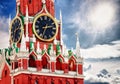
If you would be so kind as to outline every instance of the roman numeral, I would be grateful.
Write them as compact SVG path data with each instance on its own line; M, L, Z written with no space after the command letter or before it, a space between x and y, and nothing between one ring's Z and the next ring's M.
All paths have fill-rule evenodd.
M40 23L40 21L38 20L35 22Z
M44 38L43 37L42 32L41 34L40 32L40 37Z
M35 28L39 28L39 26L37 25L35 25Z
M51 35L49 35L49 38L51 38Z
M47 16L44 16L44 20L47 20Z
M39 33L39 29L37 29L36 32Z
M41 18L40 16L40 20L43 20L42 16Z
M52 31L53 36L54 34L56 33Z
M56 28L54 27L51 29L56 30Z
M47 39L47 36L45 34L44 39Z
M52 25L56 24L54 23L53 21Z

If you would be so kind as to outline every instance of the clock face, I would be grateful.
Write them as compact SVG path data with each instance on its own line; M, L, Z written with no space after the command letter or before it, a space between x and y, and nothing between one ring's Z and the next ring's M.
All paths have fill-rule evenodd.
M19 17L15 17L17 18L14 18L12 22L10 27L11 29L11 38L12 42L16 43L20 41L22 33L22 22L20 18Z
M33 30L36 36L41 40L46 41L50 41L54 39L58 31L57 24L53 17L49 15L45 14L40 14L42 15L37 16L35 20L34 21L33 26Z

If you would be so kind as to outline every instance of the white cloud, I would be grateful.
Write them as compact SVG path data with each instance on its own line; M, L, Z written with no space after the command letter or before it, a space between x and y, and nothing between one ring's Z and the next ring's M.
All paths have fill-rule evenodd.
M0 31L8 32L9 26L9 19L3 16L2 18L0 15Z
M8 22L9 22L8 18L2 17L0 17L1 21L0 19L0 48L7 48L9 43L9 38L8 29L9 27Z
M93 1L95 0L86 0L81 4L79 6L79 10L74 13L72 17L73 18L71 18L68 20L66 21L70 21L67 23L73 23L73 25L75 25L77 29L77 31L81 29L85 30L85 32L89 33L87 34L91 34L93 35L97 33L101 33L102 35L106 30L110 29L108 30L112 30L113 26L118 22L115 18L116 18L116 10L117 8L115 3L111 0L109 1L99 0ZM104 5L104 9L103 7Z
M63 32L62 37L63 40L67 40L68 39L67 34L64 34Z
M120 56L120 41L116 41L112 42L114 44L110 45L112 44L97 45L91 48L85 49L81 49L81 55L85 58L103 58L116 57Z
M8 33L4 32L1 32L0 30L0 40L1 38L0 43L0 49L5 48L7 48L9 44L9 37Z

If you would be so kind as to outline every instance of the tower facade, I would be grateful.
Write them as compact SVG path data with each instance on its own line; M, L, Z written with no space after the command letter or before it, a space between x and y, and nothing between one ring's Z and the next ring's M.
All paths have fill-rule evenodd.
M54 0L16 0L16 14L15 18L11 21L10 30L10 47L4 52L3 52L8 65L10 77L9 78L10 82L6 84L84 84L83 67L83 59L80 55L80 48L78 36L77 37L76 48L76 52L71 51L70 49L68 52L63 44L62 37L62 15L60 11L60 20L55 19ZM1 77L1 81L3 81L2 79Z

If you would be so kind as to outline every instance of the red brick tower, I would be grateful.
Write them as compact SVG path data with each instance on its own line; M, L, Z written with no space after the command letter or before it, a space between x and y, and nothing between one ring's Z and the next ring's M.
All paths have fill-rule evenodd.
M55 19L54 2L54 0L16 0L16 4L17 2L16 8L17 12L15 17L12 21L10 27L10 48L8 48L5 55L6 59L9 64L10 69L11 83L9 84L84 84L83 67L83 59L80 55L80 46L78 36L77 37L76 47L76 51L74 54L72 50L67 51L62 41L62 16L60 11L60 20Z

